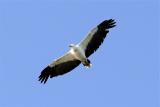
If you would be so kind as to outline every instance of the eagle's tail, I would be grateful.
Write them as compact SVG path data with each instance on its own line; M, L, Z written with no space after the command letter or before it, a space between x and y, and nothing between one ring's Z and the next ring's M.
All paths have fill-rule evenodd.
M87 60L81 63L87 68L90 68L92 65L89 59L85 59Z

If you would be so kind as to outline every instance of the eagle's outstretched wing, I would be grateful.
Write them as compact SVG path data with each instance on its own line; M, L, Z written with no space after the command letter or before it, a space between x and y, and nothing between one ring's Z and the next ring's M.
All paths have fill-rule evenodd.
M63 75L63 74L67 73L72 70L80 64L81 62L74 57L69 51L67 54L56 60L46 67L41 73L39 77L39 81L41 81L41 83L46 83L49 77L51 78L59 75Z
M97 50L104 40L106 36L109 31L109 29L115 26L115 21L112 19L108 19L110 20L106 20L99 24L98 26L91 30L91 31L86 38L82 41L81 41L79 45L85 50L86 57L88 57Z
M62 57L56 60L46 67L41 73L39 77L39 81L41 81L41 83L46 83L46 82L50 76L50 78L60 75L64 75L63 74L67 73L72 70L76 67L81 63L81 61L75 58L74 55L71 54L70 51ZM109 29L115 26L115 21L112 19L108 20L106 20L101 23L95 28L92 30L91 31L88 35L83 41L79 43L79 46L85 51L86 57L88 57L97 50L104 40L106 36L109 31Z

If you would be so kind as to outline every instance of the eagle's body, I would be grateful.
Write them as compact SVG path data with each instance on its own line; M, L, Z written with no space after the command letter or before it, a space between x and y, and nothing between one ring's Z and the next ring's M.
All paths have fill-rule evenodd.
M91 61L87 58L97 50L104 40L106 36L106 35L109 31L109 28L111 28L115 26L115 24L114 20L110 19L111 20L106 20L101 23L96 27L92 30L91 31L86 38L79 43L75 45L73 44L70 45L70 50L63 56L54 61L50 64L42 71L40 76L39 77L39 81L46 83L46 81L48 80L49 76L50 78L55 77L59 75L62 75L69 72L75 68L81 63L88 68L89 67L91 67Z
M91 67L91 65L89 59L86 58L88 57L86 57L84 49L79 45L73 45L70 50L69 53L73 55L73 58L74 56L76 60L77 59L81 61L83 65L87 67L87 68Z

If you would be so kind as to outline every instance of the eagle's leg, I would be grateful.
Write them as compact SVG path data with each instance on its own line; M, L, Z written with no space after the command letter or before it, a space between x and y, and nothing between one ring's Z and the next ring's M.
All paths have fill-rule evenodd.
M81 63L85 66L85 67L90 68L92 65L89 59L86 59L86 60Z

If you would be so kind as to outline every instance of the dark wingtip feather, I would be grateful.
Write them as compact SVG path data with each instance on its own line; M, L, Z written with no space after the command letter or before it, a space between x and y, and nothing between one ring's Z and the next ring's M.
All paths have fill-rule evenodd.
M40 82L45 84L47 81L49 77L51 69L51 67L47 66L41 73L39 77L39 80Z
M108 19L110 20L105 20L102 22L97 26L98 28L97 32L94 33L92 38L88 44L88 45L85 51L86 56L88 57L98 49L99 47L103 42L106 36L109 31L109 29L114 27L116 23L113 19Z
M116 25L115 26L116 23L114 19L108 19L110 20L106 20L99 24L98 27L102 29L107 29L115 27Z

